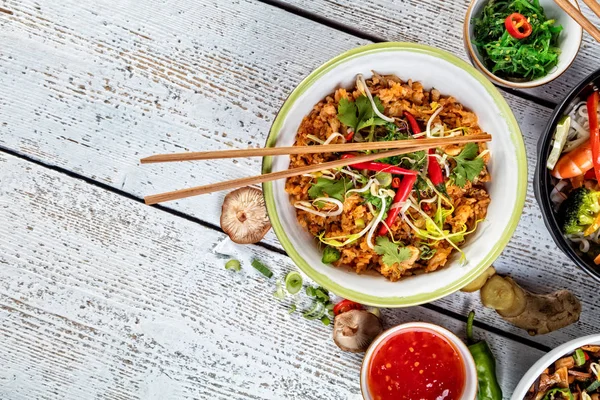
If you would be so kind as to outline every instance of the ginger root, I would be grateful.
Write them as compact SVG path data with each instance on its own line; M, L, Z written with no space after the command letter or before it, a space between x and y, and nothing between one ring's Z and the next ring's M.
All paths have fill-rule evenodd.
M567 290L562 290L549 294L534 294L522 288L512 278L493 275L480 290L483 305L496 309L497 313L506 321L520 328L527 330L530 335L545 334L560 329L578 321L581 311L581 305L576 296Z

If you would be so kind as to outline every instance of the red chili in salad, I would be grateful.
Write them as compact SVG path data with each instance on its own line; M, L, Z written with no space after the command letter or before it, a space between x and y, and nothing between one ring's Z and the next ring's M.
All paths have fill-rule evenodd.
M513 13L506 18L505 22L505 26L509 34L514 38L519 40L524 39L530 36L532 32L532 27L525 16L519 13Z

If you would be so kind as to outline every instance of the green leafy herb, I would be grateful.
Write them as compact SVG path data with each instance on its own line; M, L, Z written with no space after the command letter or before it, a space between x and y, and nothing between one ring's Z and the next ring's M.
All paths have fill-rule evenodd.
M493 74L503 78L534 79L545 76L557 65L560 52L558 41L562 26L555 24L556 20L548 20L538 0L490 0L484 8L480 17L473 19L474 31L473 41L485 64ZM507 31L504 24L506 18L511 14L516 12L525 16L532 27L531 35L523 39L517 39L511 36Z
M308 192L309 196L314 199L314 198L323 197L324 193L331 197L340 201L344 201L344 197L347 190L351 189L353 186L351 181L345 178L337 180L332 180L325 178L320 177L315 183L314 182Z
M365 95L361 95L353 102L345 98L341 99L338 105L338 120L355 132L358 132L362 129L373 126L384 125L387 123L386 121L376 116L376 115L369 100ZM379 98L375 95L374 101L378 110L383 113L384 109Z
M271 278L273 275L272 271L268 268L260 261L257 259L253 259L251 263L252 266L262 274L268 278Z
M452 157L456 162L456 166L452 171L451 176L456 184L461 187L464 187L467 181L472 181L480 174L484 167L484 160L481 158L477 158L478 152L478 145L475 143L468 143L458 156Z
M411 256L411 252L409 248L403 247L398 244L391 242L387 236L379 236L376 241L375 252L378 254L383 256L382 259L386 266L391 266L396 263L401 263L408 260Z

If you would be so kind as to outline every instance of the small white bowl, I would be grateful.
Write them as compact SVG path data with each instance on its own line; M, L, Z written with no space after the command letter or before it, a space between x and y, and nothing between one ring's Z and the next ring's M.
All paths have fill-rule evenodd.
M546 76L534 80L526 81L511 81L498 77L486 68L478 51L471 40L473 36L473 29L472 19L480 15L484 7L488 4L489 0L472 0L467 11L464 21L463 28L463 35L465 48L470 60L473 65L487 76L492 81L502 86L523 89L536 87L548 83L552 81L564 73L571 65L574 61L581 46L583 31L580 25L567 14L552 0L540 0L540 4L543 8L546 15L549 19L555 19L557 23L563 26L563 30L560 34L558 44L561 50L559 57L558 65ZM577 9L579 9L578 1L574 0L570 0Z
M535 381L542 373L547 368L557 360L564 356L574 352L578 348L585 345L600 345L600 334L595 334L572 340L556 348L544 356L538 361L528 370L520 381L513 393L511 400L523 400L529 389Z
M370 361L375 351L381 343L398 332L407 330L411 331L417 329L422 330L431 331L448 340L458 351L464 363L465 373L465 386L460 400L472 400L476 398L478 388L476 367L473 357L464 342L451 332L444 328L433 324L421 322L414 322L400 325L387 330L377 337L367 350L362 363L360 377L360 384L362 396L366 400L373 400L368 387L368 374Z
M459 254L453 255L444 268L431 273L412 276L393 283L379 274L359 274L344 268L336 268L321 261L322 255L313 237L297 221L296 210L290 202L283 179L263 184L263 191L271 223L280 242L293 261L314 281L341 297L365 304L382 307L407 307L433 301L450 294L466 285L478 276L496 259L508 242L520 219L527 187L527 161L520 129L507 103L492 83L468 63L444 51L430 47L411 43L378 43L354 49L334 58L315 70L290 94L273 123L267 142L268 147L293 145L299 125L317 103L340 87L348 88L353 85L359 72L370 78L372 70L384 74L395 74L404 80L420 81L426 89L437 88L442 94L452 96L477 115L481 128L493 136L489 146L492 155L489 168L492 178L486 186L491 199L486 218L462 247L467 260L466 266L461 263ZM263 173L287 170L290 162L289 155L263 158Z

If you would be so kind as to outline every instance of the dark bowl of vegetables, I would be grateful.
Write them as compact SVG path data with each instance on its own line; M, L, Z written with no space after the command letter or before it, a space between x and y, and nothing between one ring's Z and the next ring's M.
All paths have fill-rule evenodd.
M600 281L600 129L598 120L600 116L600 95L597 90L600 86L600 68L578 84L555 110L538 145L538 161L535 173L534 186L535 194L548 230L559 248L580 267L590 275Z
M464 38L465 48L472 64L495 83L503 86L517 88L530 88L542 85L555 79L568 69L578 53L582 39L582 28L551 0L472 0L467 12L464 23ZM569 0L578 8L577 0Z

